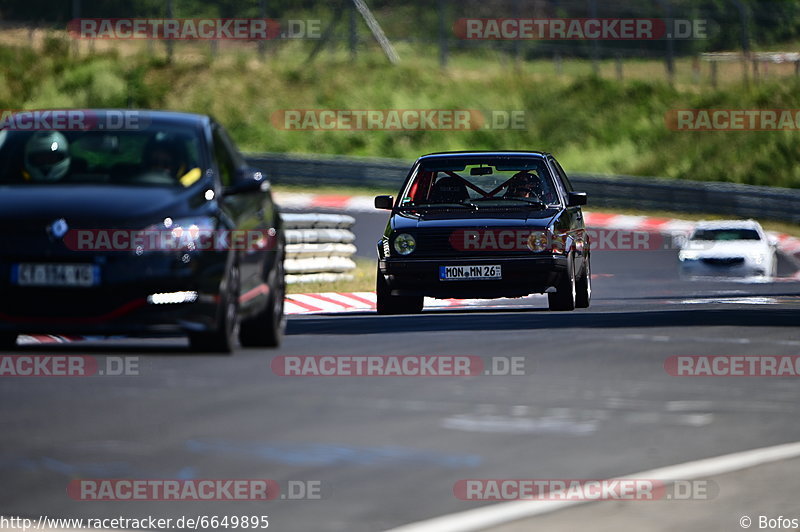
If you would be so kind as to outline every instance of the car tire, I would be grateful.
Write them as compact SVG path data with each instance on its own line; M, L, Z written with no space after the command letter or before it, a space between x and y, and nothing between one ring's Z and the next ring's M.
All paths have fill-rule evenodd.
M189 333L189 340L190 350L194 352L211 353L232 354L234 349L239 327L238 320L240 281L240 274L238 266L234 264L230 270L225 289L221 297L222 311L219 322L215 330Z
M265 309L256 315L241 322L239 334L240 344L244 347L263 347L274 348L280 345L285 331L286 321L284 310L284 304L286 289L284 274L284 258L282 253L271 273L272 283L267 280L270 291Z
M576 286L574 259L570 256L567 263L567 271L556 288L557 292L548 294L549 309L552 311L571 311L575 309L576 305L577 285Z
M589 308L591 303L592 282L591 277L591 267L589 258L587 258L585 264L584 273L577 282L575 308Z
M393 296L390 292L389 286L379 268L377 269L376 284L376 309L378 314L383 315L412 314L420 313L424 306L424 296Z

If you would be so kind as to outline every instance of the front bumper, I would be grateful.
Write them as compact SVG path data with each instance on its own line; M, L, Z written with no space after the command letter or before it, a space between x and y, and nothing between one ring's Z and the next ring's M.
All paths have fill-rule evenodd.
M141 292L129 298L118 298L104 299L100 293L68 293L60 292L56 294L18 293L10 296L4 295L4 302L0 311L0 331L22 334L181 334L191 331L213 330L216 326L219 307L218 294L198 292L195 302L158 304L148 303L147 294ZM72 304L72 314L64 310ZM153 290L152 294L169 292ZM41 305L37 310L34 305Z
M431 259L396 258L380 259L379 264L380 273L386 278L392 295L420 295L438 298L481 298L522 297L537 293L543 293L557 286L567 271L568 259L566 255L541 255L528 257L447 258ZM502 280L440 281L439 276L439 266L478 266L481 265L500 265L502 269Z
M707 264L700 260L684 260L680 262L680 273L685 276L710 277L742 277L763 276L767 275L768 264L757 265L746 261L736 264Z
M188 264L176 263L173 257L163 254L154 254L149 257L136 258L120 257L101 263L100 285L89 287L42 287L20 286L10 283L10 265L21 260L4 258L0 261L0 331L21 334L99 334L160 335L183 334L187 332L213 330L217 327L219 312L219 291L224 274L226 261L224 255L195 256ZM198 296L191 302L154 304L147 297L154 294L169 294L178 292L195 292Z

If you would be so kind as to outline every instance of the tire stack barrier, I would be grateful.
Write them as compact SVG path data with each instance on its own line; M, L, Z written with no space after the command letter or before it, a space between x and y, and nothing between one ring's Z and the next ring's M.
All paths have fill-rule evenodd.
M350 229L356 220L352 216L333 214L293 214L281 213L286 237L286 257L284 263L287 283L330 282L353 279L351 272L357 266L351 257L356 253L355 236Z

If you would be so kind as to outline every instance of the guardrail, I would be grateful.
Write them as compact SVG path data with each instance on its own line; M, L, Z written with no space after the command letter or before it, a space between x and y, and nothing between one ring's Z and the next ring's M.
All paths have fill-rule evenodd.
M330 282L341 280L352 279L351 271L357 267L351 256L356 253L355 236L350 229L356 220L352 216L329 214L293 214L281 213L286 237L286 258L284 262L287 283Z
M587 192L590 196L590 205L609 207L693 213L716 214L740 218L772 219L800 224L800 190L725 183L642 177L571 174L571 180L576 189ZM410 169L411 162L393 159L374 159L337 156L307 156L266 153L247 156L249 164L265 171L273 183L317 186L324 185L378 187L393 191L399 187Z

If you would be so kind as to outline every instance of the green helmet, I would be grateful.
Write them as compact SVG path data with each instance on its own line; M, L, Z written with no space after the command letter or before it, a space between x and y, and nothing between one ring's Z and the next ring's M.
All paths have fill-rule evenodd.
M55 131L41 131L34 134L28 141L25 148L25 167L33 180L38 181L55 181L64 177L69 169L71 161L66 137L62 133Z

